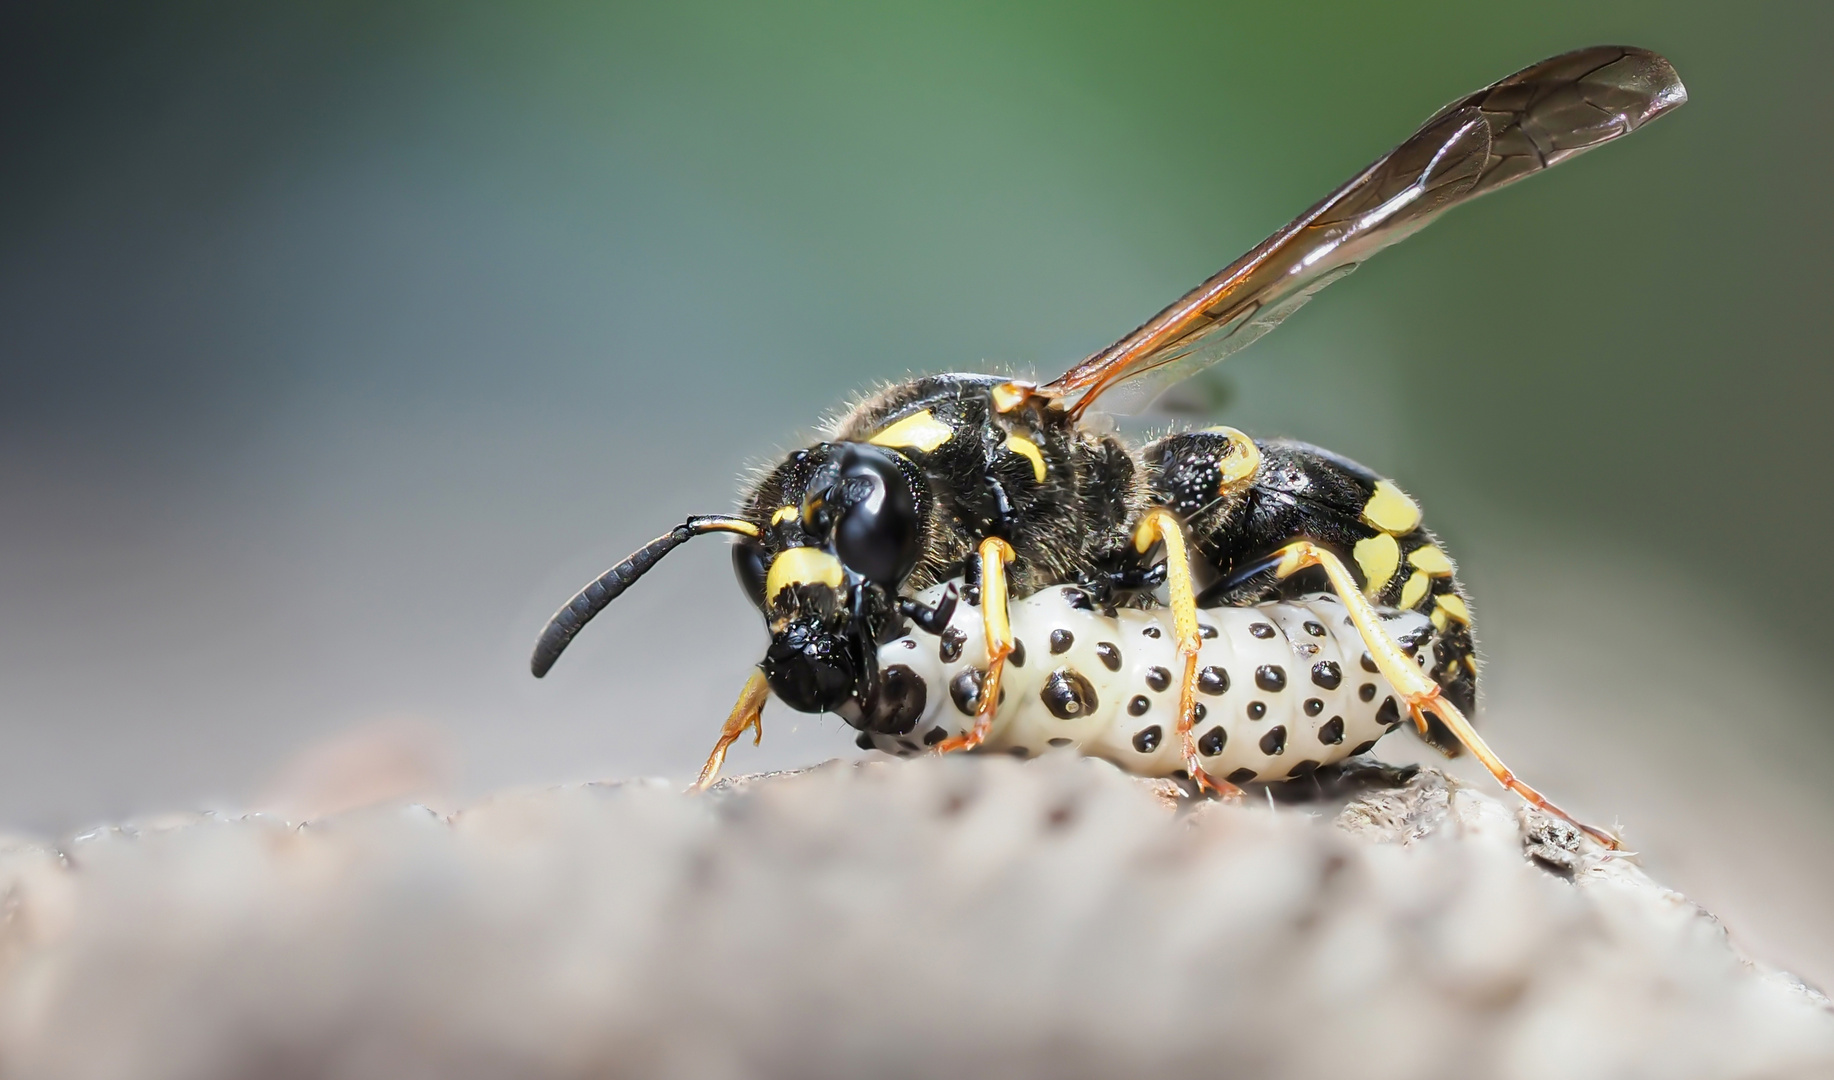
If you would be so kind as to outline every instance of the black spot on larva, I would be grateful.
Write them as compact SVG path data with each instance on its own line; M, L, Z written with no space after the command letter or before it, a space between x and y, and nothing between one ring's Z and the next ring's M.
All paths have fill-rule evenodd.
M1318 728L1317 737L1322 744L1329 745L1340 745L1344 737L1344 722L1342 718L1335 716Z
M868 733L862 732L855 738L856 746L863 750L871 750L875 748L875 744L872 736Z
M899 747L893 751L895 755L901 758L911 757L915 754L915 750L909 750Z
M951 698L958 710L965 715L976 715L984 677L981 671L970 668L959 673L950 683Z
M1101 642L1096 645L1096 654L1099 660L1111 671L1118 671L1123 663L1119 650L1113 643Z
M1277 665L1264 665L1257 668L1255 676L1256 683L1259 688L1268 692L1278 692L1284 689L1286 685L1286 675L1283 668Z
M918 746L907 739L898 739L898 745L903 752L913 754L918 752Z
M1311 677L1315 685L1328 690L1334 690L1341 684L1342 674L1340 666L1335 661L1320 661L1312 667Z
M1059 668L1051 673L1040 692L1040 698L1048 710L1059 719L1076 719L1088 715L1096 710L1098 702L1094 686L1083 676L1071 668Z
M1218 631L1214 626L1207 624L1199 624L1199 634L1201 639L1212 639L1217 637Z
M1222 753L1227 743L1227 733L1221 725L1213 728L1198 740L1198 748L1201 754L1213 757Z
M1143 628L1142 632L1145 637L1156 639L1161 637L1161 632L1160 627L1149 625Z
M1074 740L1062 737L1055 737L1048 740L1048 745L1054 748L1060 748L1070 746Z
M1275 629L1271 624L1260 622L1249 625L1249 631L1253 637L1261 639L1272 639L1275 635Z
M960 658L966 639L965 633L957 627L949 626L944 629L940 636L939 657L945 663L952 663Z
M1306 759L1297 763L1289 769L1287 774L1289 778L1303 776L1313 772L1321 766L1318 761Z
M1258 774L1253 768L1243 767L1231 772L1226 779L1231 783L1238 785L1246 784L1255 780Z
M1257 701L1253 701L1248 704L1246 711L1248 717L1252 720L1259 720L1265 717L1266 713L1266 706L1263 702Z
M1050 638L1050 650L1053 655L1059 655L1069 650L1074 643L1074 636L1072 632L1066 629L1059 628L1052 631Z
M1192 706L1192 714L1194 722L1203 720L1207 714L1207 710L1204 704L1200 702L1194 702Z
M1303 707L1306 715L1314 717L1320 715L1323 709L1323 703L1321 699L1313 698L1305 700Z
M942 727L938 726L932 728L923 738L924 744L932 746L942 741L948 737L948 732Z
M893 664L885 668L881 676L880 691L871 711L862 719L860 726L866 730L895 735L905 735L911 731L927 706L927 687L924 680L904 664Z
M1377 722L1392 728L1400 723L1400 717L1398 707L1394 698L1390 696L1385 699L1382 705L1378 710L1375 718Z
M1207 666L1199 672L1197 683L1198 690L1205 694L1214 696L1226 693L1230 686L1230 681L1227 671L1219 666Z
M1316 637L1322 637L1326 636L1326 630L1323 625L1315 621L1307 620L1303 625L1306 632L1310 635Z
M1358 690L1358 696L1361 701L1368 702L1373 700L1376 692L1376 686L1372 683L1363 683Z
M1160 726L1152 725L1139 731L1133 736L1132 743L1137 752L1148 753L1153 751L1160 745L1162 738L1162 730Z
M1360 744L1353 749L1349 756L1357 756L1369 752L1376 744L1376 740L1371 740Z
M1150 699L1143 695L1135 695L1128 703L1127 710L1130 715L1137 716L1144 715L1150 708Z
M1375 673L1379 672L1379 669L1370 653L1364 652L1360 660L1360 665L1365 672Z
M1189 779L1189 774L1185 769L1181 768L1173 771L1170 775L1173 778L1182 781Z
M1080 588L1068 587L1063 589L1061 595L1070 607L1075 610L1092 611L1094 606L1088 594Z
M900 647L906 649L915 649L917 646L915 640L907 637L900 641Z
M1264 754L1271 756L1283 754L1286 744L1287 731L1284 725L1278 725L1265 733L1259 741L1259 745Z
M1155 691L1163 692L1169 687L1171 679L1170 673L1165 667L1155 666L1148 669L1145 676L1145 680L1149 688Z
M1012 746L1006 752L1017 758L1026 758L1030 756L1030 752L1029 748L1022 746Z
M1026 656L1025 648L1022 640L1015 637L1010 651L1006 661L1014 667L1023 667Z

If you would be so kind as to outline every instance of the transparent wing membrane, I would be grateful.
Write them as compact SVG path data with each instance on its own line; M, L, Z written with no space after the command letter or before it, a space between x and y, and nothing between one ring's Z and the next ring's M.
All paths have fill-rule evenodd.
M1401 144L1261 244L1110 347L1080 363L1040 391L1069 402L1076 415L1100 398L1107 411L1132 412L1144 407L1165 388L1253 343L1326 286L1378 251L1413 234L1451 207L1498 189L1628 133L1686 101L1686 93L1672 66L1658 54L1630 47L1597 46L1551 58L1446 106Z

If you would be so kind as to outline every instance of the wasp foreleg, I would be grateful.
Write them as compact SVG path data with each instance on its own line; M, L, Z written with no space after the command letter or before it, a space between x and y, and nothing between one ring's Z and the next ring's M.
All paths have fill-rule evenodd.
M1145 512L1135 530L1133 541L1136 552L1144 556L1157 543L1163 543L1165 551L1165 575L1173 614L1178 653L1183 663L1180 687L1177 732L1188 775L1200 790L1210 790L1226 798L1241 798L1243 790L1230 782L1213 777L1202 768L1194 734L1198 664L1201 642L1189 555L1181 520L1165 508L1152 508Z
M697 791L704 790L716 780L728 750L749 727L754 733L754 746L762 742L761 711L770 694L770 689L762 670L755 669L747 681L732 711L723 726L721 734L691 790Z
M968 733L943 740L936 748L938 753L973 749L981 744L990 734L1000 695L1000 683L1005 661L1014 646L1008 614L1008 592L1005 569L1015 556L1015 551L1007 541L998 537L989 537L981 541L978 549L980 602L988 660L974 722Z
M1417 723L1424 728L1424 713L1433 713L1499 782L1533 805L1576 826L1605 846L1615 849L1622 845L1612 836L1577 820L1513 774L1472 728L1462 712L1444 698L1440 686L1411 662L1399 641L1387 630L1339 557L1309 541L1298 541L1283 548L1275 575L1282 580L1308 567L1320 567L1326 574L1381 674L1405 700Z

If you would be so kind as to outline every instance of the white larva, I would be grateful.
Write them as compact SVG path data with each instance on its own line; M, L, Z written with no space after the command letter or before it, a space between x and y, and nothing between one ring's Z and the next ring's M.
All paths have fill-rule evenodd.
M1240 783L1286 779L1364 751L1407 718L1392 687L1373 668L1341 602L1327 593L1293 601L1201 610L1200 715L1194 727L1205 771ZM1163 608L1102 613L1075 587L1052 587L1009 605L1017 655L1009 658L1002 677L1002 700L982 750L1032 756L1057 747L1103 758L1138 776L1169 776L1186 768L1176 734L1180 671L1170 612ZM981 611L962 602L942 636L914 628L878 650L885 686L905 702L896 734L869 733L860 742L889 753L909 755L968 729L986 660ZM1384 611L1384 623L1425 668L1432 660L1434 629L1425 614ZM918 598L933 604L946 586L936 586Z

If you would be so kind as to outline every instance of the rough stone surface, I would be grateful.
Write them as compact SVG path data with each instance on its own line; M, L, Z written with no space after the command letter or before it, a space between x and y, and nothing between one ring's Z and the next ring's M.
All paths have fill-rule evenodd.
M1050 755L1036 762L956 758L822 768L737 782L697 798L654 784L591 785L503 795L445 818L415 807L353 811L298 827L273 817L171 819L98 832L56 847L17 840L0 849L0 1070L19 1078L526 1077L1190 1076L1411 1078L1810 1077L1834 1075L1834 1012L1815 990L1744 960L1712 917L1558 823L1425 771L1405 781L1373 769L1316 787L1313 801L1180 808L1169 785L1141 784L1098 762Z

